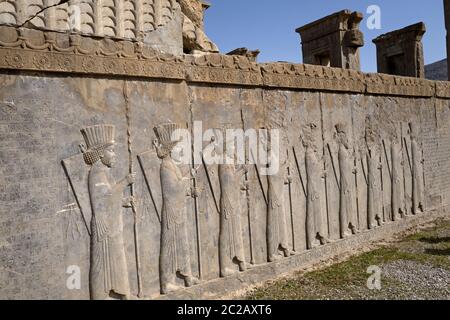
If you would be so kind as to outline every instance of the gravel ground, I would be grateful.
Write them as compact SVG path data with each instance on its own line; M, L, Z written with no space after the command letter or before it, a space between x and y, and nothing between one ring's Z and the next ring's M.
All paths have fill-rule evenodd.
M437 268L430 264L424 264L413 261L399 260L382 266L382 277L398 282L402 290L402 294L414 299L450 299L450 271L442 268Z
M440 220L426 226L419 227L415 233L408 236L404 236L382 244L376 249L350 258L346 261L319 270L297 273L288 278L268 283L237 299L264 300L423 300L450 300L450 220ZM380 282L381 290L370 290L367 285L369 276L368 270L369 266L376 266L381 272Z

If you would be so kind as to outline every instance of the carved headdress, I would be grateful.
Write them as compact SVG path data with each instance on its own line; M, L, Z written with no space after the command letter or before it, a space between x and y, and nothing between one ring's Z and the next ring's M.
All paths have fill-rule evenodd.
M174 123L165 123L154 127L154 131L157 139L157 144L155 143L156 148L157 146L158 157L162 158L166 157L172 150L182 139L175 140L175 132L178 130L186 129L186 127L180 124Z
M85 161L88 165L92 165L101 159L103 156L104 149L109 146L114 145L115 127L111 125L102 124L88 127L81 129L81 133L83 136L85 143L80 145L81 150Z

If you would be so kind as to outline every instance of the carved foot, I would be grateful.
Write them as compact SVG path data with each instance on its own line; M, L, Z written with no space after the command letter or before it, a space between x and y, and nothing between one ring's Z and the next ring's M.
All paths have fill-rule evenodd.
M361 233L361 231L357 228L352 226L351 229L352 236L353 235L355 235Z
M280 255L272 255L270 256L269 256L268 260L269 262L273 262L277 261L282 260L283 257Z
M172 284L174 283L168 283L170 284L163 285L161 288L161 294L166 294L182 289L182 287L178 285Z
M242 261L243 262L239 262L239 270L242 272L246 271L247 269L248 268L246 263Z
M284 258L285 257L291 257L289 256L293 255L291 251L292 250L287 249L283 249Z
M231 276L238 273L238 271L233 269L227 268L225 268L225 269L221 271L221 277L223 277L223 278Z
M319 234L319 241L321 245L324 245L332 243L333 241L326 237L320 236Z
M352 236L352 233L350 232L343 232L345 233L341 234L341 238L344 239L348 238Z
M317 239L313 241L307 245L308 249L311 250L316 248L320 246L320 242L318 238Z
M185 286L187 287L191 287L200 283L201 281L197 278L192 276L188 276L184 278L185 282Z

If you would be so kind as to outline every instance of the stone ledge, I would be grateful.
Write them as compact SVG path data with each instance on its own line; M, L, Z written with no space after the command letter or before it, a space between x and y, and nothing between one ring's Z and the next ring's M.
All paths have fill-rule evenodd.
M306 251L292 257L284 259L280 261L255 267L247 271L230 277L213 280L196 286L163 296L159 296L158 299L165 300L217 299L252 286L260 284L300 270L306 266L319 263L324 260L359 249L370 244L393 236L406 231L411 228L434 220L438 218L450 216L447 210L442 209L432 211L428 213L409 217L399 221L389 223L372 231L365 231L359 234L343 240L339 240L328 245L319 247L313 250Z
M269 88L314 90L401 96L450 98L450 82L438 82L424 79L403 77L381 74L366 74L353 70L334 68L304 64L276 63L258 64L243 56L233 56L217 54L209 54L198 57L187 55L179 57L155 51L140 42L106 38L90 37L73 34L0 26L0 70L20 70L65 73L73 73L112 76L119 76L182 80L192 83L204 83L264 87Z
M446 81L437 81L435 82L436 86L436 97L441 98L450 98L450 82Z

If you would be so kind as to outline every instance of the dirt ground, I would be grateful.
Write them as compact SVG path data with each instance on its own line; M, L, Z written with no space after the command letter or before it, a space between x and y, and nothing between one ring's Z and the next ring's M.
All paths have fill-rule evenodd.
M243 295L238 299L259 300L393 300L450 300L450 220L439 220L431 224L417 228L413 234L400 236L390 241L379 244L372 250L350 258L345 261L313 271L305 272L299 272L286 278L268 283Z

